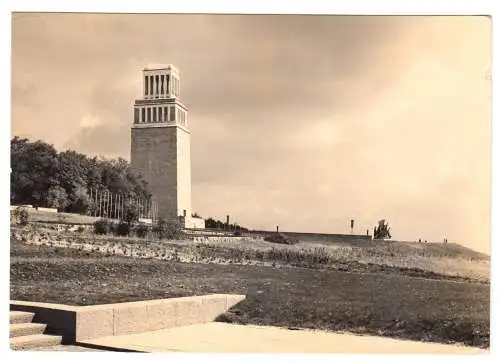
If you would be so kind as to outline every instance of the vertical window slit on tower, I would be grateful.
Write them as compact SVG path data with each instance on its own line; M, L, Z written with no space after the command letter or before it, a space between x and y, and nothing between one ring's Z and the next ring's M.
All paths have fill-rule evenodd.
M151 109L149 106L147 109L147 123L150 123L151 121Z
M142 108L141 110L142 116L141 114L142 118L141 116L141 122L144 123L146 122L145 112L145 108Z
M139 123L139 110L140 109L136 108L134 110L134 123Z
M168 122L168 115L167 111L168 113L168 109L165 105L164 110L164 121L167 122Z
M161 88L160 92L163 96L164 92L164 77L163 73L160 77L161 81Z
M159 76L157 75L155 76L156 84L156 95L160 94L159 93Z
M157 122L157 107L153 107L153 122Z
M164 121L163 120L162 107L158 107L158 113L159 111L158 120L160 122Z
M145 76L145 95L148 95L149 91L148 93L149 89L149 81L148 83L149 77L147 76Z
M170 110L170 121L173 122L176 120L175 115L175 107L171 107Z
M150 76L150 95L153 95L153 76Z
M170 77L168 74L166 77L166 82L167 84L166 86L167 90L166 88L167 93L170 93Z

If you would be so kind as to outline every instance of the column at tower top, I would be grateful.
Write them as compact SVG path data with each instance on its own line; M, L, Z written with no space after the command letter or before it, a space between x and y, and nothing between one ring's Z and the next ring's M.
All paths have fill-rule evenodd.
M172 65L167 65L163 66L148 67L143 69L143 95L144 99L157 99L180 98L180 71Z

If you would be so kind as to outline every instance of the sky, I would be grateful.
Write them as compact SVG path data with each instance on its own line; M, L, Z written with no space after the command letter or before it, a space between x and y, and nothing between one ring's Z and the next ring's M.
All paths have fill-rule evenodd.
M142 68L152 65L173 64L181 71L181 100L188 106L191 130L192 186L193 211L203 216L224 219L228 213L232 220L248 228L289 231L350 233L349 220L355 219L355 233L371 232L379 219L387 219L394 239L456 242L483 252L490 253L491 99L491 19L484 16L358 16L99 14L57 14L15 13L12 18L12 135L43 140L62 150L70 148L89 155L130 158L130 134L134 100L141 97Z

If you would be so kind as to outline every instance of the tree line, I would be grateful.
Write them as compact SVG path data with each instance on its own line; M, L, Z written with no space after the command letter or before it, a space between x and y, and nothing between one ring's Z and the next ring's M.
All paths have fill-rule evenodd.
M210 217L205 220L205 228L216 229L235 231L244 231L244 232L248 231L248 229L239 225L235 223L233 223L228 225L224 222Z
M147 199L151 197L146 182L143 177L132 170L130 164L124 158L108 159L100 157L90 157L72 150L58 152L53 145L39 140L35 141L17 137L11 138L11 185L10 200L12 205L30 204L36 207L45 207L56 208L60 211L76 213L87 213L91 204L90 189L102 193L118 194L131 199Z

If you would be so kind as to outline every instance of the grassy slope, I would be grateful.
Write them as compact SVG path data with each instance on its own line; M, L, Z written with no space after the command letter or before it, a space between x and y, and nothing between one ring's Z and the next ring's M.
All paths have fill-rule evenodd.
M214 293L242 293L247 295L247 299L228 313L220 317L221 321L294 327L352 331L442 342L459 342L482 347L489 347L489 285L441 280L431 280L394 274L341 272L336 270L232 265L201 264L109 256L97 253L87 253L72 249L27 245L11 239L11 299L29 300L80 305L96 304Z
M99 218L89 216L70 213L55 213L43 211L39 211L35 209L29 210L29 220L35 222L55 223L68 224L91 224ZM13 211L11 211L11 218L12 220Z

